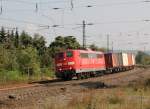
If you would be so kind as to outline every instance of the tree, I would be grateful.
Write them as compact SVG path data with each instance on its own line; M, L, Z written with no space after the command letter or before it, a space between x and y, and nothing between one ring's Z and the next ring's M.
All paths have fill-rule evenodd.
M15 50L11 50L5 49L3 46L5 45L0 45L0 52L1 50L0 55L0 71L2 69L13 70L18 68L17 58L16 55L16 51Z
M94 44L92 44L88 47L91 49L95 51L98 51L100 49Z
M32 47L28 47L24 49L23 49L19 51L18 50L17 57L19 59L17 59L19 66L20 70L23 71L27 71L27 69L29 69L33 71L29 73L33 73L31 74L35 73L39 74L40 72L40 68L39 57L36 49Z
M150 56L147 54L141 51L138 51L137 55L136 56L136 63L141 64L147 65L150 64Z
M105 52L107 51L107 48L102 47L98 49L100 50L98 51Z
M17 28L15 33L14 40L14 44L17 49L19 46L19 34Z
M23 31L20 36L20 42L21 46L26 48L27 47L32 44L32 37L29 35L24 31Z
M55 55L55 53L66 50L67 49L79 49L80 48L80 44L79 43L74 36L67 36L65 37L59 36L55 38L55 41L54 41L50 44L49 49L51 50L51 54L53 58Z
M0 43L4 43L6 40L7 33L6 32L3 26L0 31Z
M33 40L33 47L35 47L38 51L40 56L41 55L43 54L46 47L45 43L46 45L46 42L43 36L38 35L40 34L35 34Z
M79 42L77 42L76 38L73 36L66 36L68 37L64 37L65 48L68 49L76 49L80 48L80 46Z
M9 49L13 48L13 44L14 45L12 40L11 37L10 31L8 30L7 32L6 39L4 44L5 48Z
M61 36L59 36L55 38L55 42L54 40L50 45L50 47L63 47L63 49L65 45L64 40L65 39Z
M42 55L40 55L40 63L42 68L45 67L51 67L52 69L53 60L51 56L51 52L47 47Z

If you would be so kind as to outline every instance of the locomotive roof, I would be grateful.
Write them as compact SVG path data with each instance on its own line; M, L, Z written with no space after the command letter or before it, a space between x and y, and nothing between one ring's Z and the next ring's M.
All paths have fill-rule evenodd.
M99 51L87 50L75 50L71 49L70 51L76 51L84 53L95 53L104 54L104 52ZM68 49L68 51L69 51L69 50Z

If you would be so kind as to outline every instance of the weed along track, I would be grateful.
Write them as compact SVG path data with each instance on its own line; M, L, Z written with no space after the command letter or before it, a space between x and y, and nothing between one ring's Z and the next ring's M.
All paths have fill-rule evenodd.
M74 97L79 96L79 97L83 95L80 94L83 94L90 89L96 89L94 90L106 88L111 89L111 87L115 86L119 86L123 85L128 84L132 81L142 78L148 78L146 77L150 76L150 72L149 74L150 69L146 68L146 69L141 68L137 68L135 69L130 71L119 73L111 74L98 77L81 80L63 81L58 80L54 81L49 81L36 83L30 84L26 86L16 87L12 88L2 89L0 91L0 108L7 109L13 109L17 108L22 109L23 106L23 108L32 109L40 109L48 105L50 105L50 103L52 103L51 105L59 103L63 104L63 106L67 105Z

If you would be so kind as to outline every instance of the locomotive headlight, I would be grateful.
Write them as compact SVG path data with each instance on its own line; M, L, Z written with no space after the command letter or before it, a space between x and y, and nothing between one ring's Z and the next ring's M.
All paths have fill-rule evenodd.
M74 62L68 62L68 65L74 65L76 63Z

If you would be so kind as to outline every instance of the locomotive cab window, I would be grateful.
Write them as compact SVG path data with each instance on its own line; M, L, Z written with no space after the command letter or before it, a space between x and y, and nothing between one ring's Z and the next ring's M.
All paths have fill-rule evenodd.
M80 53L80 57L83 58L89 58L88 53Z
M73 52L71 51L67 51L66 54L67 57L73 57Z
M89 53L89 58L97 58L97 55L94 53Z

